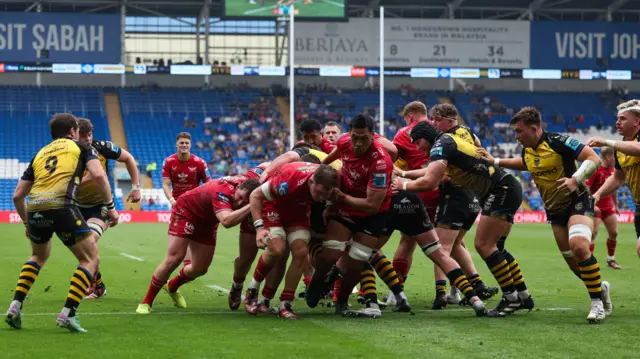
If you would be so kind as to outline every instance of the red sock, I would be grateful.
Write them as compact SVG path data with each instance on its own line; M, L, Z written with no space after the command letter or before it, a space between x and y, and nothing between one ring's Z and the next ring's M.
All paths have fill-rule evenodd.
M179 274L169 281L168 286L169 291L173 293L174 293L183 285L193 280L195 278L191 278L185 275L184 270L184 268L182 268L179 273Z
M280 301L293 301L295 298L295 292L294 290L284 289L280 297Z
M595 249L595 243L594 245L593 243L589 245L589 249L591 253L593 253Z
M308 287L310 282L312 278L311 276L305 276L303 279L303 280L305 287Z
M339 278L335 281L334 286L334 288L332 301L335 302L337 301L338 296L340 289L342 280L343 279Z
M154 276L152 276L152 279L147 293L145 297L142 302L142 304L147 304L150 306L152 306L154 300L157 295L161 289L166 283L166 281L163 281L159 280Z
M607 239L606 246L607 246L608 256L612 257L615 255L615 251L617 243L617 241Z
M404 284L408 275L410 265L408 261L403 259L394 259L392 263L393 268L395 269L397 274L400 281L400 282Z
M259 259L258 263L254 271L254 273L253 277L255 281L260 282L264 281L265 278L269 273L272 270L273 266L268 264L263 261L263 256L261 255Z
M192 260L190 259L185 259L183 262L184 266L190 265L192 262Z
M267 285L266 284L261 293L264 298L269 300L273 299L273 298L275 294L275 290L271 288Z

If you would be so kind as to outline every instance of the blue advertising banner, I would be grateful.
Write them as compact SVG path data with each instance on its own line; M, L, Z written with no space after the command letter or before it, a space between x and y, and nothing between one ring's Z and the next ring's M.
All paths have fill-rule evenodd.
M606 69L627 70L640 69L640 26L636 23L573 22L556 22L534 21L531 25L531 68L538 69Z
M120 15L114 14L31 13L11 12L2 12L0 16L0 62L38 62L79 63L120 63L121 37L121 20Z

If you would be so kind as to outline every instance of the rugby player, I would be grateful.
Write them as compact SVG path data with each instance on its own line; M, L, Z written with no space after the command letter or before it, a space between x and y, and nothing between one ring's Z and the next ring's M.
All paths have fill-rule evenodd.
M303 141L309 144L317 146L322 151L328 154L332 152L336 145L334 141L330 141L327 137L323 136L323 131L322 126L319 121L312 119L307 119L302 122L299 128L300 132L302 133Z
M485 300L493 296L500 290L496 287L489 288L483 283L474 264L471 256L464 243L464 237L466 233L473 225L480 210L480 204L471 190L458 186L449 181L440 185L440 196L436 218L436 233L445 251L453 257L461 266L480 299ZM468 128L457 124L458 111L452 104L440 104L433 107L430 112L429 116L437 130L460 138L477 147L481 147L479 139ZM446 307L448 301L454 304L460 301L458 291L452 286L452 294L446 298L446 275L439 266L435 265L436 293L436 298L433 303L432 309L442 309ZM410 171L393 171L403 177L417 179L424 175L425 169Z
M171 206L173 207L179 197L184 193L197 187L202 183L207 183L210 179L209 171L206 162L197 156L191 153L191 135L186 132L181 132L176 137L176 144L177 152L164 160L162 171L162 183L163 191ZM191 254L189 249L184 257L184 265L191 263Z
M442 134L430 122L422 121L411 129L411 138L421 151L430 152L430 161L424 176L412 182L398 177L394 183L395 188L412 192L427 191L437 187L446 174L455 185L471 189L483 205L482 215L476 233L475 246L499 284L503 293L503 297L496 309L488 312L489 316L498 316L512 313L520 309L532 310L534 303L526 288L519 266L511 254L506 251L499 250L497 246L499 239L510 230L516 213L522 203L522 189L518 181L511 175L500 169L485 163L477 153L477 147L461 138L448 133ZM521 289L517 291L516 284Z
M136 310L137 314L149 314L152 310L152 304L160 289L164 287L173 271L177 269L187 252L187 248L191 248L192 262L186 265L180 270L179 274L169 281L166 288L175 306L186 309L186 302L178 290L180 286L206 274L212 261L216 246L218 223L227 229L239 224L249 216L249 194L260 185L255 179L247 179L242 183L234 184L218 179L182 194L175 203L172 209L168 234L169 245L166 258L156 269L152 277L146 296Z
M600 199L595 205L595 221L590 250L593 254L595 248L595 244L599 230L600 224L603 222L608 235L606 245L608 254L607 261L607 265L614 269L623 269L615 260L615 250L617 245L618 227L617 223L618 201L617 194L611 194ZM595 193L613 173L615 164L615 160L614 151L608 147L603 147L600 154L601 160L601 165L595 173L584 183L588 186L591 193Z
M342 133L342 128L336 122L330 121L326 123L326 124L323 131L323 136L328 140L333 143L335 143Z
M352 312L348 310L347 301L351 291L359 280L362 268L377 249L378 237L382 234L391 200L390 185L392 170L392 159L381 143L374 140L373 119L365 114L359 114L352 119L349 133L339 137L336 149L322 161L326 164L338 159L342 160L342 190L334 189L332 205L329 209L328 223L322 251L316 257L316 269L306 295L307 304L312 308L316 306L327 290L326 276L345 251L347 243L353 237L353 243L344 261L344 271L335 312L344 315L356 315L378 318L381 314L376 298L366 298L365 307L361 312Z
M640 256L640 100L632 100L617 106L618 111L616 124L616 128L619 135L623 136L621 141L608 140L598 137L592 137L587 142L588 146L600 147L607 146L614 149L615 159L615 167L613 175L609 177L598 191L593 194L593 199L597 202L601 199L612 193L627 181L636 207L634 221L636 236L638 239L636 248L638 256Z
M92 146L96 151L102 167L105 173L108 173L108 160L114 160L125 164L132 182L132 188L127 197L127 201L131 203L136 203L140 201L141 195L138 169L136 163L135 158L127 151L121 148L109 141L94 141L93 136L93 126L90 120L81 117L78 122L79 126L79 139L84 142ZM96 190L97 186L86 170L82 182L78 189L77 204L83 217L94 234L98 241L108 228L108 221L103 206L104 201L99 191ZM95 275L95 284L89 288L89 293L83 298L90 300L99 298L105 296L107 291L106 286L102 279L102 274L100 270L100 258L98 254L98 269Z
M21 178L14 192L13 199L16 209L26 227L26 233L31 242L32 253L28 260L22 267L14 296L6 315L6 322L13 328L20 329L23 302L37 278L40 271L47 261L51 251L51 238L54 232L74 255L78 261L78 266L73 274L65 304L56 321L57 326L65 328L72 332L87 332L81 326L76 314L76 310L85 294L94 281L94 275L98 268L98 252L95 237L75 204L77 189L80 183L85 169L89 171L106 208L110 227L118 224L118 214L115 209L113 198L107 176L99 162L96 151L90 145L78 141L78 119L70 114L55 114L49 124L50 130L53 140L36 154ZM30 203L25 203L28 194Z
M591 308L587 317L588 323L600 323L612 310L608 282L601 280L599 264L589 249L593 228L594 204L584 183L598 168L600 160L592 148L585 146L574 138L542 130L541 113L533 107L524 107L509 122L515 133L515 138L523 147L522 158L501 159L493 158L484 148L478 151L492 166L508 168L514 170L529 171L540 192L558 247L570 268L584 283L591 299ZM576 161L582 161L581 167L577 168Z

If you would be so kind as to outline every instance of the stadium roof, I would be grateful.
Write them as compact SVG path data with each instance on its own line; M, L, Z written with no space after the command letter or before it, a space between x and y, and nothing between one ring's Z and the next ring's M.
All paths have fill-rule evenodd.
M425 18L509 19L532 19L562 21L572 20L579 21L640 21L640 0L464 0L349 0L349 17L378 16L378 6L385 6L386 15L390 17ZM33 1L1 0L0 11L36 11L39 2L43 12L68 12L113 13L118 12L122 3L127 4L127 16L147 16L194 17L200 14L205 3L210 3L210 17L222 17L222 0L49 0Z

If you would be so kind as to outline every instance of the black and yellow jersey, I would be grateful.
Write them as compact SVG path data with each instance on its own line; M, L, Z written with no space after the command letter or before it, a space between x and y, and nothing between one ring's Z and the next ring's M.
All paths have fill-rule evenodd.
M619 170L623 170L635 204L640 207L640 156L630 156L615 150L615 168ZM635 141L640 142L640 132L638 132L635 137Z
M82 207L93 206L102 204L104 200L97 185L94 180L89 180L79 186L76 199L78 205ZM119 160L122 150L115 144L109 141L93 141L91 145L96 151L104 172L108 174L108 160ZM85 170L84 176L87 174Z
M454 184L468 189L474 192L476 196L480 199L486 196L493 185L498 183L506 173L481 159L477 152L477 147L466 140L449 133L443 133L436 141L432 147L430 154L430 162L434 162L443 160L447 160L447 167L445 173L451 180Z
M328 155L324 152L314 149L307 147L299 147L293 150L293 151L297 153L301 157L307 154L309 154L313 155L319 159L321 161L323 161ZM340 160L336 160L330 164L330 166L337 170L341 170L342 163Z
M85 143L66 138L55 140L40 150L32 160L22 177L23 180L32 181L33 185L30 191L27 209L31 212L68 207L75 204L75 195L88 161L97 159L97 151Z
M577 169L577 159L584 147L584 145L572 137L544 131L536 148L529 148L523 149L522 156L522 161L524 165L530 173L541 195L546 211L550 213L557 213L563 210L587 190L585 186L580 184L575 192L572 192L567 189L562 190L558 189L557 180L570 177L574 174Z
M441 195L460 197L460 199L465 198L473 202L474 193L470 190L460 186L450 181L440 186ZM457 125L446 131L450 134L470 144L475 146L475 136L471 130L471 129L465 126Z

